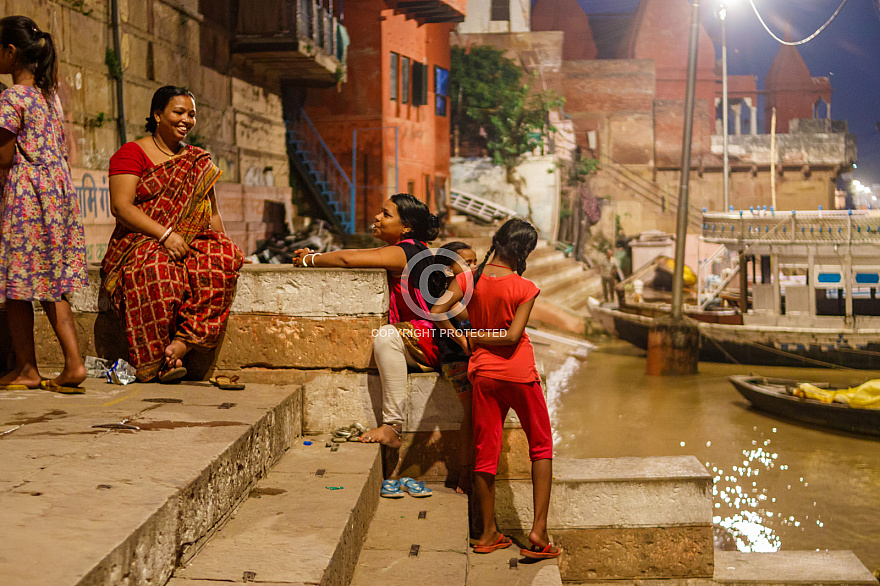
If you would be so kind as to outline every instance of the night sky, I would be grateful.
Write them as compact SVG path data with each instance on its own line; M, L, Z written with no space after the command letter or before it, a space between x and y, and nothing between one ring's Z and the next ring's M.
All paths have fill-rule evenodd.
M848 120L850 132L857 136L858 152L858 169L844 177L857 179L867 185L880 184L880 115L880 0L849 0L835 20L816 38L798 48L813 76L830 76L832 86L831 113L833 120ZM780 46L762 27L748 0L728 0L728 71L730 75L758 75L757 89L763 89L765 76ZM753 0L769 28L782 39L790 21L792 39L797 41L809 36L833 14L843 0ZM578 0L587 13L625 13L635 11L640 0ZM701 0L701 19L705 28L717 43L716 55L720 59L720 27L715 15L720 0ZM759 131L763 131L763 104L759 103Z

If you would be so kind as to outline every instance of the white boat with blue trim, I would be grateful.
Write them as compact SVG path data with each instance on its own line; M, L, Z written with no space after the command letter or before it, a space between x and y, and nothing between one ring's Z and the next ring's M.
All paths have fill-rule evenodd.
M880 369L880 214L875 210L773 212L749 211L703 214L702 243L723 245L723 249L699 267L699 306L685 313L696 319L701 335L700 360L762 365L842 367L861 369ZM647 334L658 312L656 305L650 312L638 304L593 304L589 308L596 322L639 347L647 348ZM741 314L741 323L711 323L704 310L715 301L729 283L739 280L741 295L739 306L749 308ZM735 261L724 270L717 259L726 255Z

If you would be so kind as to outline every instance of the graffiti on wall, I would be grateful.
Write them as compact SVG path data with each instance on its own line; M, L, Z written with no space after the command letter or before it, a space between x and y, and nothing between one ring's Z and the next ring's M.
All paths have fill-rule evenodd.
M78 195L82 220L84 224L115 224L115 219L111 212L108 172L102 171L88 170L73 168L72 175L74 188Z

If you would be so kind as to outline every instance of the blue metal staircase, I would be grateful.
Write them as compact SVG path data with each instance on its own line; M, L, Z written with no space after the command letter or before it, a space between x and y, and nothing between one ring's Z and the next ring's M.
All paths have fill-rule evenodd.
M351 182L305 112L300 110L298 121L287 121L287 138L289 158L315 203L327 220L343 233L354 234L355 219L354 215L355 209Z

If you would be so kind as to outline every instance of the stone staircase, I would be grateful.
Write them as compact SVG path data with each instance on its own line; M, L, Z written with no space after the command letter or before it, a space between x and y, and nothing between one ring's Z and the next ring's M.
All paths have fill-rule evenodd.
M4 463L0 479L0 518L6 539L0 540L0 582L6 586L171 584L175 586L209 586L239 582L337 585L399 582L443 585L599 583L705 586L712 584L878 584L850 552L783 552L757 555L713 552L711 477L692 457L573 460L556 459L550 515L551 537L566 550L558 565L551 560L528 565L513 548L479 556L468 549L468 499L440 486L458 473L461 406L449 384L435 373L409 376L403 449L382 454L377 446L345 443L335 451L326 445L329 431L355 421L374 426L380 405L378 379L368 368L369 329L383 319L364 294L376 285L381 300L385 281L381 272L277 268L244 270L234 311L239 347L223 347L216 357L220 370L239 373L248 383L245 392L220 391L205 381L172 385L134 384L122 387L89 378L85 395L65 396L40 391L0 392L0 439ZM528 445L514 417L506 422L499 470L497 518L500 528L515 537L531 522ZM378 500L383 468L385 475L405 475L432 481L437 494L427 499ZM79 328L105 328L97 299L73 298ZM263 353L265 363L250 362Z

